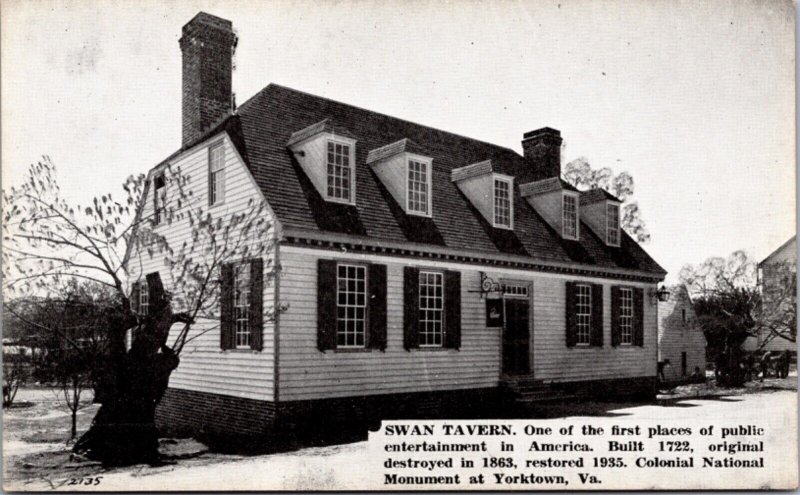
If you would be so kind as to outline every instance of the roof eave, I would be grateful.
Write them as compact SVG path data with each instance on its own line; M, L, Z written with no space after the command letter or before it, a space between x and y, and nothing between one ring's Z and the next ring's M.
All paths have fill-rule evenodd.
M361 246L368 246L383 250L415 251L422 253L437 255L451 255L466 258L476 258L493 260L510 263L534 264L555 269L588 271L601 274L648 279L654 282L662 281L668 273L662 269L654 271L634 270L622 268L607 267L574 262L561 262L525 256L502 253L496 253L478 250L463 249L435 246L420 243L391 241L376 239L370 237L319 231L294 227L284 227L283 232L284 238L298 238L323 243L348 243Z

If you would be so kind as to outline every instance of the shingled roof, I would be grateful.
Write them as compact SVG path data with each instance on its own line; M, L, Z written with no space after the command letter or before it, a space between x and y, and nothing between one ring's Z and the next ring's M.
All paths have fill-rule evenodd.
M666 272L635 242L624 233L620 248L606 246L584 223L581 229L581 241L563 240L516 190L514 194L514 230L496 229L489 224L451 180L451 170L490 159L494 171L514 176L517 185L541 179L523 158L513 150L356 107L274 84L270 84L241 106L235 114L208 133L227 131L284 228L358 236L378 241L423 243L455 250L483 251L488 256L495 254L510 254L526 256L535 260L574 263L601 267L630 269L662 275ZM356 139L356 206L325 202L286 146L292 137L314 125L334 125L338 129L344 129ZM406 214L367 164L368 153L404 140L422 148L433 159L432 218L425 218Z

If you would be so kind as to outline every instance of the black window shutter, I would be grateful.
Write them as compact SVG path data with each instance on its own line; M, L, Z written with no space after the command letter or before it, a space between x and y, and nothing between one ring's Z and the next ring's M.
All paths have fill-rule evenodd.
M233 264L228 263L220 266L220 331L221 336L220 341L220 347L223 349L231 349L235 348L235 337L233 308L234 304L234 271Z
M263 347L263 262L262 258L255 258L250 261L251 274L250 278L249 313L250 347L252 350L261 351Z
M576 282L566 282L566 302L565 306L566 340L567 347L574 347L577 342L576 309Z
M419 347L419 336L418 332L419 314L419 269L414 267L404 267L404 348L407 350Z
M317 346L320 351L330 350L336 348L337 310L337 265L335 261L319 259L318 262L318 296L317 319Z
M620 309L620 303L621 291L619 286L611 286L611 346L619 346L621 342Z
M455 349L459 349L461 345L461 274L457 271L446 271L444 275L445 287L445 324L444 347Z
M603 286L600 284L592 284L592 318L590 338L590 346L603 347Z
M152 314L154 310L157 311L161 310L166 302L165 299L165 293L163 285L158 272L148 273L146 277L149 298L148 303L149 307L148 311Z
M370 264L368 268L368 277L369 291L368 310L369 314L368 318L369 332L367 339L367 347L373 349L385 350L387 342L387 270L386 265L378 264Z
M643 314L644 298L643 289L639 288L633 288L633 344L641 347L644 345L643 322Z
M140 290L140 283L137 281L132 284L130 299L130 305L131 311L135 314L139 314Z

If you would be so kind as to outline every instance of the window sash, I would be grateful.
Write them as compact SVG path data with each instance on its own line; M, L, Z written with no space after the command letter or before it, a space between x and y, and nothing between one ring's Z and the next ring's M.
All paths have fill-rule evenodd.
M615 204L607 204L607 243L611 245L619 245L620 237L619 226L619 206Z
M166 197L166 182L163 174L155 177L153 182L154 186L154 224L159 225L163 219L165 209Z
M494 181L494 220L495 226L511 227L513 217L511 199L511 182L507 180L495 178Z
M337 348L364 348L366 344L367 292L367 273L366 266L349 264L337 264L337 311L336 334Z
M419 323L418 327L419 347L444 347L444 276L443 272L427 271L419 271Z
M576 287L576 341L577 345L590 345L591 339L592 303L592 295L591 286L587 284L578 284Z
M409 212L418 213L428 215L430 210L429 206L430 202L430 197L429 193L430 185L430 175L429 164L420 160L408 159L408 181L407 204Z
M138 313L143 316L149 315L149 288L146 279L141 280L139 283L139 302Z
M212 171L210 174L210 179L211 183L210 192L211 193L210 204L213 205L221 203L224 198L224 169L222 170Z
M327 141L327 196L332 199L342 200L347 202L351 202L353 185L353 169L351 157L351 145L334 141Z
M210 192L211 197L209 202L212 206L223 201L224 197L224 167L225 163L224 154L224 146L220 143L210 148L209 153L209 170Z
M235 342L237 348L248 348L250 345L250 327L249 323L250 309L250 292L251 288L250 279L250 273L251 271L249 262L235 264L234 271L234 320Z
M633 289L627 288L621 288L619 293L620 301L619 309L620 308L619 320L620 330L620 343L624 345L631 345L633 342Z
M563 199L563 224L562 233L564 237L575 239L577 238L577 212L578 214L577 198L570 194L564 194Z

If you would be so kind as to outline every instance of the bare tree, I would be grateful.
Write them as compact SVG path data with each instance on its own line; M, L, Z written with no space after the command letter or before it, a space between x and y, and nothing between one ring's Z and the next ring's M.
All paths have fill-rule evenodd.
M7 351L4 347L3 354L3 408L8 408L12 406L16 397L19 388L27 382L30 376L30 357L26 349L20 348L13 351Z
M215 215L203 207L191 186L191 178L178 168L162 167L157 172L167 183L171 193L168 201L150 215L143 215L142 200L148 190L153 190L152 177L130 176L123 185L125 199L117 202L109 193L94 198L88 206L72 205L62 195L58 186L55 165L47 156L29 168L26 182L3 192L3 289L6 294L49 293L68 277L89 280L113 290L118 303L103 316L108 345L102 359L95 366L95 373L102 378L95 383L95 400L102 404L89 431L76 443L75 450L111 465L157 460L157 432L155 428L155 408L165 391L170 374L178 366L180 353L190 338L190 330L199 318L219 319L219 268L233 260L251 257L270 257L274 237L265 202L252 200L241 210ZM152 291L148 314L138 314L131 308L130 273L143 274L136 268L144 257L161 258L172 278L171 292L165 291L159 276L148 284ZM154 228L157 222L166 222L170 227L187 226L191 234L176 246ZM171 328L176 322L182 325L171 343L167 343ZM129 351L125 344L126 332L131 328L135 337ZM276 267L269 265L265 275L265 283L277 272ZM273 317L275 308L267 308L265 318Z
M757 324L757 330L761 336L761 347L776 339L788 341L792 343L796 343L797 325L796 263L791 261L779 262L762 266L762 273L760 283L762 303L758 313Z
M625 231L639 242L644 243L650 241L650 235L641 214L638 202L630 200L634 190L634 180L627 171L616 174L608 167L597 169L592 168L587 158L580 157L566 164L564 171L565 180L580 190L599 188L605 189L618 198L623 202L621 225Z
M712 257L697 265L686 264L681 270L679 276L691 296L693 308L706 338L710 356L714 361L719 383L723 385L742 386L747 375L741 346L748 338L756 336L758 332L761 296L756 286L757 264L742 250L734 252L726 258Z

